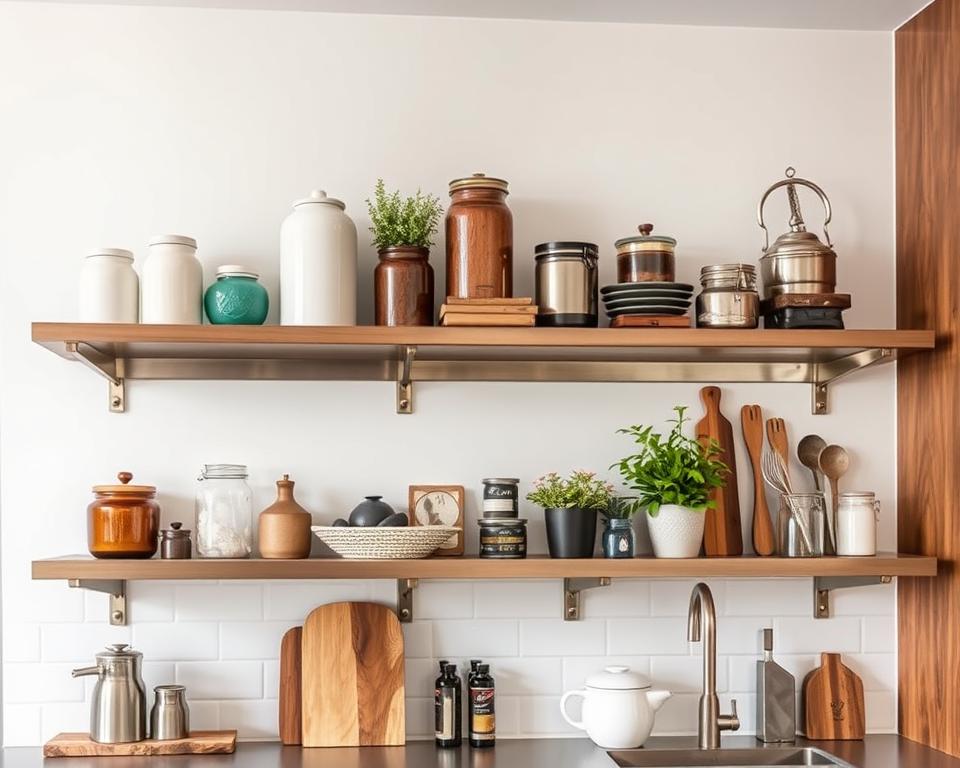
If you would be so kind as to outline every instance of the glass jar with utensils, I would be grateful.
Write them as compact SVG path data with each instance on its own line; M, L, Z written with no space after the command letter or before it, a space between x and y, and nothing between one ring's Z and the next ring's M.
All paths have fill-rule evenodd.
M825 500L823 493L785 493L780 495L780 504L777 519L777 555L783 557L819 557L827 554L829 537Z

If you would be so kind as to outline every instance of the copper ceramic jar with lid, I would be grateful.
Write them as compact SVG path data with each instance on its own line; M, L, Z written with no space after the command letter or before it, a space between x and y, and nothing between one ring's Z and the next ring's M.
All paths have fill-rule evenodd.
M615 241L617 252L617 278L619 283L656 282L675 282L675 254L676 240L670 236L652 235L653 224L642 224L638 228L640 234Z
M375 324L389 326L433 326L434 302L434 273L429 261L429 251L426 247L408 246L393 246L379 251L379 262L374 271L375 303Z
M459 298L511 298L513 289L512 228L512 215L506 203L508 184L506 180L475 174L470 177L455 179L449 183L451 203L445 216L447 296Z
M157 548L160 508L155 500L156 490L154 486L130 485L133 475L128 472L119 472L120 485L99 485L92 487L96 498L88 507L88 545L90 553L96 558L148 558L154 555Z

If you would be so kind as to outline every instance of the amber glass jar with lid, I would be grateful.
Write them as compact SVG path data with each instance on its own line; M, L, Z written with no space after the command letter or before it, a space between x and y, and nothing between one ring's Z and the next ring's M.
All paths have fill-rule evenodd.
M638 226L639 234L616 241L618 283L659 282L673 282L675 278L675 256L676 240L672 237L660 235L652 235L653 225L648 223Z
M510 298L513 292L512 215L506 203L508 181L478 173L471 176L450 181L449 188L451 203L445 216L447 296L459 298Z
M156 486L130 485L133 475L128 472L121 472L117 475L120 485L93 485L95 499L88 507L88 545L90 553L96 558L148 558L154 555L157 549L160 508L155 500Z

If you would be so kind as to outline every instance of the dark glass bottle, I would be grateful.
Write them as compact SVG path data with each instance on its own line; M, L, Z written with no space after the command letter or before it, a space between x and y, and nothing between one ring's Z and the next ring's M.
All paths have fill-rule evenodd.
M471 746L481 748L495 746L495 683L493 677L489 674L489 664L479 664L476 673L471 674L469 690L470 715L469 738Z
M435 739L437 747L459 747L462 742L462 683L456 672L456 666L448 663L444 665L442 674L437 679L435 685Z

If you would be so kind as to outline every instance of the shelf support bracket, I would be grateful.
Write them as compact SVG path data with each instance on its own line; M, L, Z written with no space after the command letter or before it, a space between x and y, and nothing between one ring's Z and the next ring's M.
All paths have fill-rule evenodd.
M581 591L611 585L611 577L584 577L580 578L563 578L563 620L568 621L576 621L580 619L581 613Z
M116 626L127 626L126 584L125 580L69 579L67 584L71 587L90 590L109 594L109 624Z
M65 346L67 353L86 367L107 380L108 384L108 404L110 412L117 413L125 412L124 363L123 359L111 359L100 356L95 356L81 350L79 342L66 342Z
M888 348L867 349L857 353L825 363L814 364L812 374L812 415L824 415L828 413L828 385L844 376L890 358L893 356L893 350Z
M891 583L892 576L820 576L813 579L814 607L814 619L821 619L830 618L830 592L835 589L859 587Z
M397 614L398 618L401 623L411 623L414 618L414 603L413 596L415 588L418 586L418 579L397 579Z
M399 363L397 381L397 414L413 414L413 392L412 369L417 347L411 346L405 346L403 356Z

